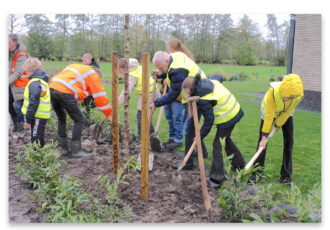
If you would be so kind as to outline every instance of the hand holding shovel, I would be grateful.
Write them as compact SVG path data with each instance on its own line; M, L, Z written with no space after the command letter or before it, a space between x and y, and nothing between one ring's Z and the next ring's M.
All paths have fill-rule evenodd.
M252 158L245 167L245 169L246 171L250 169L250 168L254 163L261 153L265 148L263 147L259 147L257 152L256 152ZM267 138L265 144L266 145L268 141L274 134L277 130L276 128L273 128L271 132Z

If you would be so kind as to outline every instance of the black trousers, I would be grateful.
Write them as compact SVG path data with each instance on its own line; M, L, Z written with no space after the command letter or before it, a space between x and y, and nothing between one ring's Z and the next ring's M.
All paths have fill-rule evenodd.
M17 115L15 111L14 104L13 106L14 102L14 100L11 89L9 86L9 111L11 118L13 122L17 121Z
M192 117L188 118L188 113L186 119L188 119L187 122L183 122L187 125L185 133L185 154L186 156L190 148L194 141L195 135L194 118ZM202 151L207 153L207 149L205 145L203 140L201 140L202 147ZM187 162L187 164L193 164L193 157L190 157ZM199 111L198 114L198 122L200 119L202 114Z
M217 130L216 135L213 142L213 156L211 169L210 174L210 178L217 180L224 180L225 176L224 171L224 167L222 151L222 146L220 140L220 138L225 138L225 149L227 156L234 154L231 164L232 164L232 169L237 170L235 169L240 169L244 168L245 164L245 161L240 151L231 138L231 134L233 129L234 129L235 124L227 128L222 128L221 130L220 126L217 126Z
M78 105L77 101L74 97L73 95L59 92L53 89L50 89L52 106L58 118L58 133L59 137L63 138L67 137L66 128L66 113L68 113L71 118L74 122L74 124L72 134L72 141L81 140L81 135L83 127L85 120L85 118Z
M138 110L136 115L137 121L138 135L141 136L141 125L142 111ZM151 121L150 130L149 128L149 133L150 135L155 132L154 126L153 125Z
M283 147L283 158L281 170L281 177L287 177L291 178L292 172L292 153L294 141L294 133L293 118L291 115L286 122L282 127L283 137L284 146ZM266 144L266 148L261 153L254 164L255 166L258 162L259 166L260 166L264 167L266 156L267 146ZM259 137L257 145L257 150L262 137L262 129L264 121L265 120L261 120L261 122L259 132ZM258 169L259 173L263 171Z
M39 143L40 145L40 147L43 147L45 145L44 134L45 129L47 121L46 119L33 119L32 123L31 124L31 143Z

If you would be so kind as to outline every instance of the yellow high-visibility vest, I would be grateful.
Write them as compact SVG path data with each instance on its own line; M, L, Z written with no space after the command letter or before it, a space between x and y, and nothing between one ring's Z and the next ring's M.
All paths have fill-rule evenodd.
M136 86L132 89L136 92L140 94L142 93L142 68L143 67L139 66L134 70L129 72L129 75L134 77L137 81L137 82ZM149 77L149 92L152 92L154 88L154 79L151 77Z
M49 119L50 117L51 110L50 93L49 87L47 83L43 80L38 78L33 78L35 79L30 80L24 91L24 101L21 110L24 115L26 115L27 110L29 103L29 86L32 82L39 81L41 82L41 85L42 89L40 95L40 101L39 105L35 114L35 118L45 119Z
M183 53L181 52L174 52L176 53L171 53L170 55L173 59L172 63L171 64L168 69L166 81L169 89L171 85L171 81L169 78L168 74L171 69L185 69L188 73L188 77L196 77L197 74L199 74L201 78L206 78L206 74L202 71L196 63ZM180 97L182 97L182 104L185 104L187 101L183 98L182 91L179 96Z
M275 118L277 118L281 113L282 112L292 109L292 107L297 105L300 101L302 97L296 97L293 99L292 100L290 104L287 108L285 108L285 104L282 97L280 95L279 90L281 83L282 82L274 82L270 83L270 85L274 90L275 111ZM262 107L264 110L265 112L267 106L265 100L265 96L262 103Z
M217 125L229 121L235 117L238 113L240 110L240 105L236 99L233 94L218 81L216 80L211 80L214 86L213 92L206 95L200 98L200 100L217 100L217 105L213 106L214 118L214 123L212 124Z

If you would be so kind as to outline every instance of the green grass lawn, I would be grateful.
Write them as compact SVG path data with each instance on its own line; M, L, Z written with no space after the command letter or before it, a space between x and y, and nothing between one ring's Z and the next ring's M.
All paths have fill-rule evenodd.
M237 81L233 82L225 81L224 84L235 96L241 105L245 115L239 123L235 127L232 134L233 139L241 151L246 161L249 161L256 151L260 121L260 104L245 100L255 98L244 93L266 92L268 88L268 80L270 75L280 76L286 72L286 67L260 66L245 66L223 65L200 65L207 75L216 73L220 73L229 75L235 73L243 72L249 75L249 81ZM303 193L312 188L314 184L321 183L321 114L297 110L294 116L294 140L295 140L293 152L293 173L292 178L296 185L300 188ZM282 161L282 156L283 142L282 131L278 131L269 142L266 159L265 168L265 172L270 176L266 179L266 183L278 184L278 180L280 176L280 172ZM137 132L136 117L136 111L138 96L136 93L132 93L130 99L130 128ZM204 140L209 152L209 157L205 162L210 164L212 157L212 144L216 129L215 126ZM168 123L163 115L159 133L160 140L164 141L168 139ZM44 66L46 70L53 68L60 69L71 63L59 62L45 62ZM104 76L104 80L110 80L111 70L111 63L101 63L101 69ZM111 98L111 85L106 83L105 87L110 100ZM153 122L155 125L159 113L159 109L157 109L153 116ZM123 106L120 110L120 120L123 121ZM118 93L119 95L124 84L120 84ZM185 148L178 149L183 152ZM150 69L155 69L152 64Z

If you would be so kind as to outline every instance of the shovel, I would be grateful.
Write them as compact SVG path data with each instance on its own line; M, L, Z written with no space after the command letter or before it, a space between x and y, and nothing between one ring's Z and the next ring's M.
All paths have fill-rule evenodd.
M198 119L197 109L197 105L196 101L198 101L200 97L196 96L192 97L189 97L187 100L188 103L192 103L195 132L196 141L197 146L198 160L200 172L200 178L205 208L208 213L211 211L211 205L206 184L205 172L203 155L200 135L200 131Z
M195 139L191 146L187 154L177 170L177 172L180 172L184 166L185 166L193 151L197 143Z
M254 163L264 149L265 148L260 147L257 152L256 152L252 158L245 167L245 169L246 171L250 169L250 168ZM267 144L268 140L273 136L276 131L276 130L274 127L267 138L265 143Z
M162 115L164 108L164 106L162 106L159 113L156 127L155 131L152 135L151 133L150 142L152 150L157 152L161 152L161 145L157 135L158 133L159 128ZM162 96L164 96L166 94L167 86L166 84L164 87L164 90Z

